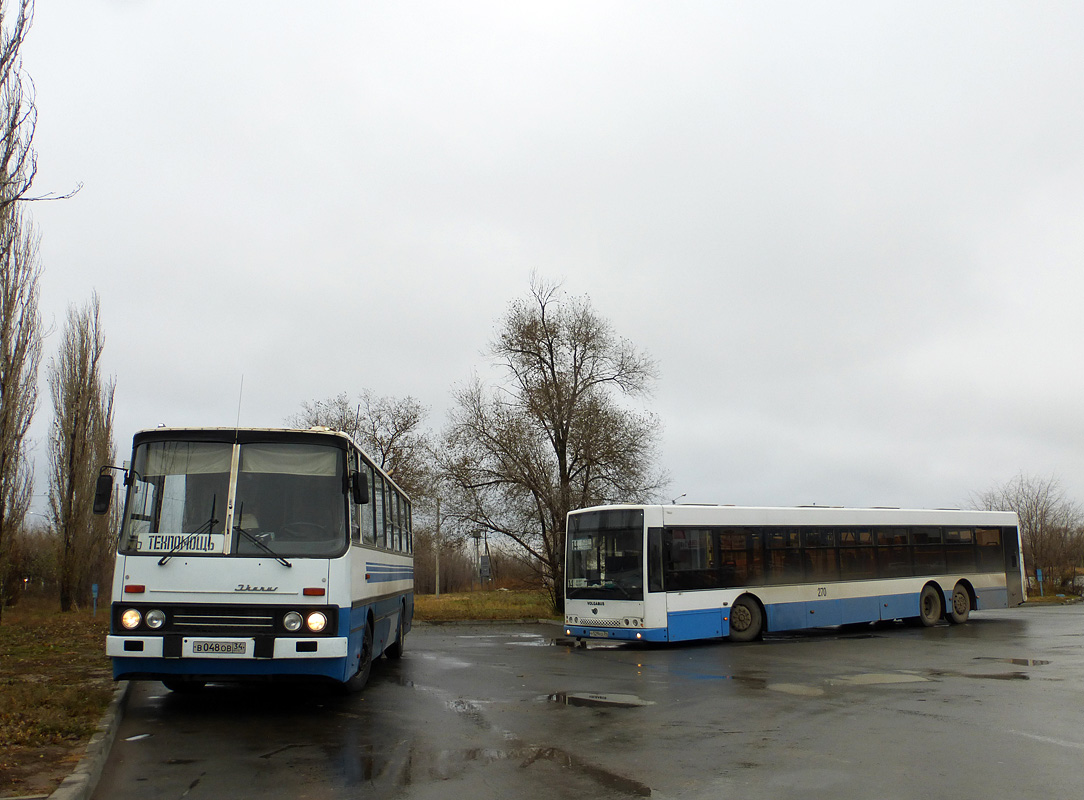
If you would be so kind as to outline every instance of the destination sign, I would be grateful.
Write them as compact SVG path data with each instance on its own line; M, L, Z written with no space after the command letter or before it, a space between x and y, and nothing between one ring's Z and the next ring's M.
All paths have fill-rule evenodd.
M129 539L128 550L133 549L140 553L155 554L173 553L178 554L216 554L224 552L225 535L221 533L153 533L143 532Z

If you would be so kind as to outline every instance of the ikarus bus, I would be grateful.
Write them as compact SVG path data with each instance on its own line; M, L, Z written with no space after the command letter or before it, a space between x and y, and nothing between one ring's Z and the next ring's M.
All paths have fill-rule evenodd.
M106 646L115 679L160 680L175 691L197 689L209 681L324 679L351 689L365 684L374 657L400 657L413 615L413 567L410 499L346 434L323 429L157 428L136 433L129 467L102 469L94 511L106 512L113 493L111 470L124 472L124 504L112 590L111 627Z
M567 516L565 592L565 634L580 639L675 641L728 637L741 642L759 638L764 632L903 619L931 626L943 619L953 624L966 622L972 610L1010 607L1024 602L1024 572L1018 522L1014 513L981 511L828 508L767 508L694 505L615 505L576 510Z

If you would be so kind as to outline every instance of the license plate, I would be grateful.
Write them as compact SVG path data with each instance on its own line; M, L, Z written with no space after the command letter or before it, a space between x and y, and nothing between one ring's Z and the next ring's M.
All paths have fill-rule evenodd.
M608 638L608 633L604 631L589 631L589 637L598 638Z
M243 641L223 641L219 640L205 641L198 640L192 642L192 653L195 655L246 655L247 647L247 642Z

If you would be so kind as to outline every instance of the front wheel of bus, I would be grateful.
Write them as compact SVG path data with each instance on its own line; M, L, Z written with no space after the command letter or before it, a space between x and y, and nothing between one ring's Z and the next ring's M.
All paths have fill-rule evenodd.
M953 591L948 617L950 622L956 624L963 624L968 620L971 607L971 602L970 595L966 587L961 584L957 584Z
M731 641L744 642L752 641L760 637L763 627L763 615L759 605L752 597L742 596L735 601L730 612L730 632L729 637Z
M367 622L365 629L359 659L358 670L343 686L346 692L351 693L359 691L366 685L371 671L373 656L374 636L371 622Z
M936 624L940 619L942 615L942 607L940 595L936 589L930 585L925 585L921 591L919 601L919 609L920 611L919 620L922 626L930 627Z

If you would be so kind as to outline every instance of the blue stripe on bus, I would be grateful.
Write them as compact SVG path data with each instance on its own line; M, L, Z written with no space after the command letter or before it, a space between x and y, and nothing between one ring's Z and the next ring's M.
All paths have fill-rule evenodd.
M367 579L371 582L382 582L402 580L412 580L414 575L414 570L412 565L383 564L374 562L367 562L365 568Z
M791 630L914 617L919 615L919 592L905 594L773 604L765 606L768 631ZM600 628L566 625L572 636L585 639L608 639L652 641L682 641L717 638L729 635L729 607L667 612L667 628L644 629ZM1007 591L1003 586L977 590L976 609L1007 607Z

